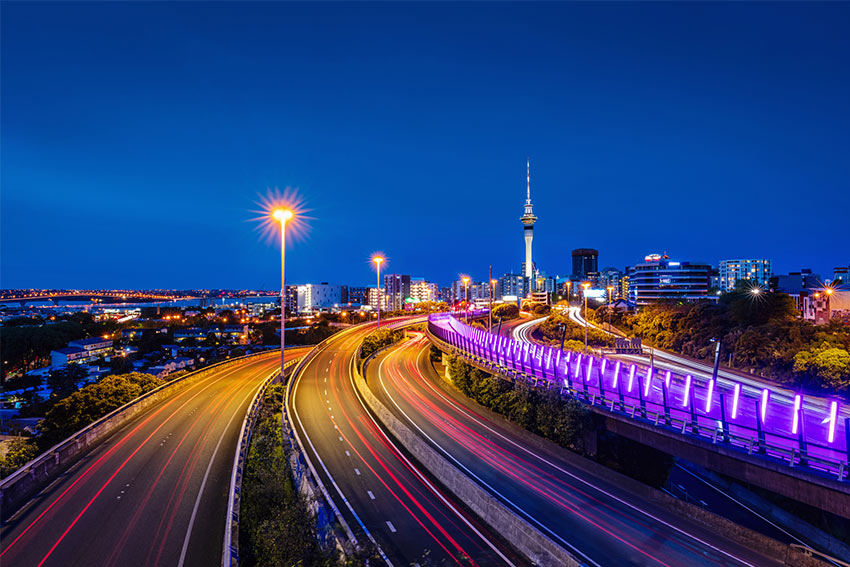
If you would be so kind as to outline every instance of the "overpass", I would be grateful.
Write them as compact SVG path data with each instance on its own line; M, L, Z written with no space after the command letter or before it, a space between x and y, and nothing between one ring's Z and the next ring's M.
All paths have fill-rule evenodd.
M603 417L608 430L716 471L850 519L850 494L847 431L847 422L838 427L838 401L831 402L824 414L804 413L798 398L790 408L772 399L768 388L753 398L739 385L723 392L714 382L700 384L690 375L681 376L669 371L656 374L650 369L639 371L636 365L522 342L465 325L450 315L436 314L429 318L427 333L430 340L444 351L453 352L472 365L509 380L523 380L542 388L558 388L561 394L584 402L593 411Z

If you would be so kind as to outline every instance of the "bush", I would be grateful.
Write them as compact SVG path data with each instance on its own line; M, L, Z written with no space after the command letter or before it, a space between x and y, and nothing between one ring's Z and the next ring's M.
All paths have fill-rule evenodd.
M108 413L161 385L162 381L151 375L138 373L107 376L95 383L86 386L59 401L48 411L38 427L41 432L38 445L44 450L59 442Z
M12 473L36 457L39 452L38 447L34 440L28 439L16 439L10 442L10 446L5 456L0 461L0 478L4 478Z
M405 335L405 331L398 329L393 329L382 327L369 334L364 340L361 347L361 358L365 359L377 351L384 347L402 340Z
M500 318L504 321L519 318L519 308L514 304L503 304L495 307L492 312L492 316L495 321Z

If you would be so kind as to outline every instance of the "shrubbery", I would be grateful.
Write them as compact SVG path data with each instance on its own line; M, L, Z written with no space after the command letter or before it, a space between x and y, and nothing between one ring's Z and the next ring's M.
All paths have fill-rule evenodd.
M403 339L405 335L404 330L382 327L369 334L364 340L361 347L361 358L365 359L380 349Z
M504 304L494 307L492 311L492 316L495 321L500 318L504 321L519 318L519 309L516 304Z
M626 332L652 342L655 346L699 359L712 359L714 352L713 337L721 341L723 362L744 370L759 373L785 383L845 392L850 391L850 327L838 321L817 326L800 318L791 298L783 293L762 293L757 296L742 290L722 295L718 303L704 302L689 304L665 304L647 307L634 314L611 313L612 322ZM600 320L606 320L608 316L603 306L597 314Z
M566 313L558 311L553 313L537 327L538 332L552 345L559 345L562 335L561 324L566 327L566 336L565 348L578 351L584 349L585 327L570 319ZM588 345L592 347L604 347L613 346L613 336L589 326L587 330L588 340ZM581 348L567 347L567 343L574 345L576 341L581 343Z

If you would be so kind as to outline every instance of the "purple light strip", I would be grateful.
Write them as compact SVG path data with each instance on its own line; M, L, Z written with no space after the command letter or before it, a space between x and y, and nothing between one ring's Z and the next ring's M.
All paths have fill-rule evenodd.
M587 365L587 370L586 381L589 382L592 368L594 360L595 360L594 357L589 357Z
M792 434L797 434L799 423L799 416L801 404L801 395L797 394L794 399L793 413L792 424Z
M769 399L770 393L768 389L763 389L761 396L761 423L764 424L766 420L766 416L767 406Z
M732 412L731 418L736 420L738 409L738 405L740 396L741 388L741 383L736 383L734 387L733 399Z
M666 373L665 384L667 389L669 390L672 376L671 371L668 370Z
M710 380L708 384L708 390L705 408L705 412L709 414L712 405L714 389L715 384L714 380Z
M837 417L838 401L832 401L830 405L829 419L828 442L832 443L834 442Z
M630 370L629 379L627 387L627 391L630 393L632 389L634 379L636 370L636 366L632 363Z
M653 368L649 367L647 371L645 379L644 392L644 398L648 398L651 388L651 382L653 375Z
M581 364L582 355L580 353L576 362L574 373L574 378L578 378L580 370Z
M690 391L692 379L691 375L686 375L684 395L682 406L687 408L689 403Z
M616 361L613 380L613 384L612 386L613 388L617 388L618 384L618 378L621 366L621 362L620 361Z

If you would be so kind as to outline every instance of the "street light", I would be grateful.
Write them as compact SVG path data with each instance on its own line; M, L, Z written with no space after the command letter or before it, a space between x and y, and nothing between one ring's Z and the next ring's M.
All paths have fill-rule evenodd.
M608 330L610 333L611 327L610 319L611 317L611 309L612 295L614 287L609 285L607 286L608 296L608 306L607 310L608 320Z
M468 289L468 285L470 278L465 275L462 279L464 286L465 290L464 292L464 296L466 304L466 319L467 325L469 322L469 306Z
M572 282L568 279L566 283L567 289L567 297L568 305L570 304L571 298L571 288Z
M584 309L585 331L585 339L584 352L587 353L588 347L588 332L587 309L587 291L591 284L588 282L583 282L581 285L583 289L584 303Z
M377 326L380 327L380 317L382 302L382 292L380 284L380 270L381 264L384 260L384 258L380 256L376 256L371 260L376 264L377 276L377 287L378 305L378 309Z
M281 380L283 380L284 368L285 340L285 295L286 291L285 284L285 235L286 223L294 217L293 212L288 209L278 208L273 210L272 217L280 223L281 243L281 324L280 333L281 331L281 363L280 372Z

